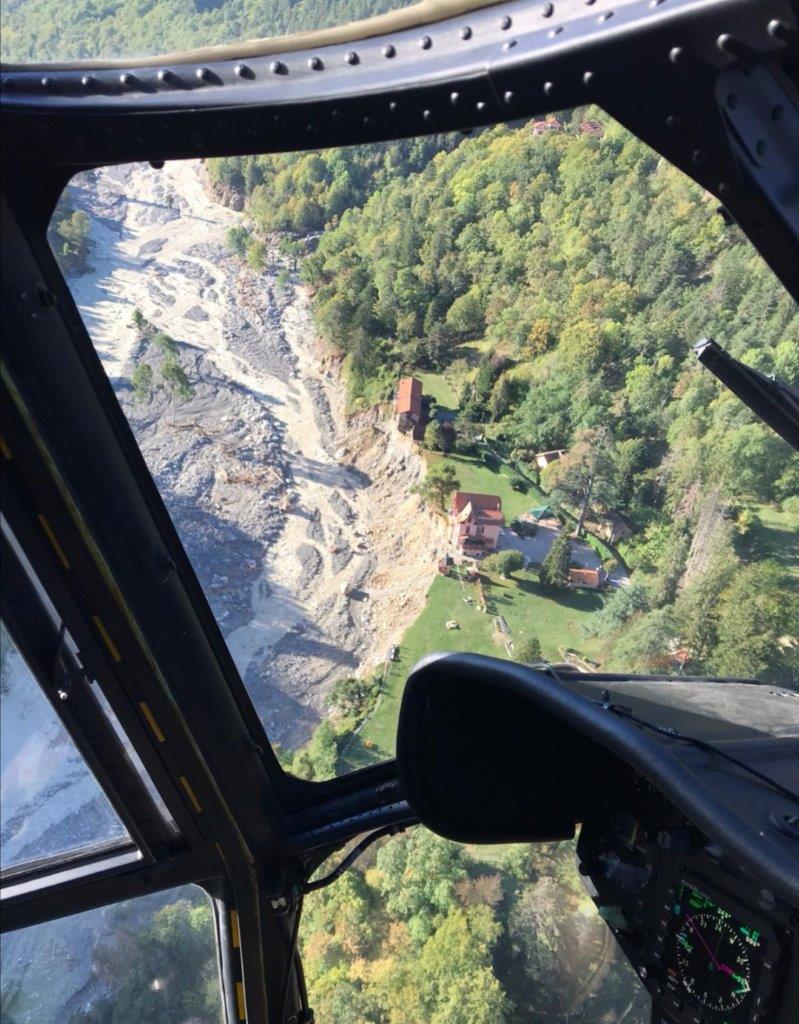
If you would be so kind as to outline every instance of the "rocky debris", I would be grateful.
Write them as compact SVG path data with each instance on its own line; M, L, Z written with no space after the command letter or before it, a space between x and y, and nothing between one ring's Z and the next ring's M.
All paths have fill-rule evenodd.
M149 241L140 246L138 252L139 257L143 257L148 255L152 255L159 252L163 247L165 243L165 239L156 238Z
M325 532L322 524L320 510L317 508L312 510L307 510L308 518L308 524L306 534L309 540L315 541L317 543L325 543Z
M176 259L174 262L175 269L188 280L193 282L202 288L206 288L216 283L216 278L204 267L200 263L193 260L181 259Z
M137 400L129 390L118 390L118 397L132 424L144 456L166 501L199 579L224 630L233 629L252 618L250 590L263 565L267 549L281 533L283 516L279 509L279 499L286 485L288 468L281 453L279 429L270 416L266 404L221 376L206 356L179 344L179 357L186 370L194 394L186 401L175 400L158 381L161 354L146 342L137 349L137 360L143 358L154 367L156 386L148 401ZM133 360L123 376L133 373Z
M190 258L196 260L204 260L215 265L224 266L231 260L231 254L225 246L211 242L201 242L191 246L185 250L185 255Z
M219 182L213 182L206 176L205 180L208 193L216 202L235 211L240 212L244 210L245 202L245 197L243 191L232 186Z
M354 522L356 517L353 508L339 492L335 490L331 490L329 497L330 504L343 521L348 524Z
M206 321L210 318L208 312L199 305L193 305L183 313L184 318L197 322L200 321Z
M335 548L331 550L331 565L334 573L339 573L343 571L353 558L353 553L351 548L346 546L339 548Z
M152 299L157 305L164 306L171 306L175 304L175 296L152 282L148 287L148 293Z
M310 582L317 576L322 569L323 565L322 557L318 549L314 546L310 544L301 544L296 550L296 557L302 569L302 575L299 584L302 587L307 587Z
M323 437L333 439L338 432L332 414L325 390L320 381L311 379L305 382L306 389L313 402L314 416Z

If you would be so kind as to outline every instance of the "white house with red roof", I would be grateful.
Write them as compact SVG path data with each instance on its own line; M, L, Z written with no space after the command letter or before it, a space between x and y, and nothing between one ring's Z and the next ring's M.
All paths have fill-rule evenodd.
M500 497L496 495L457 491L452 494L450 514L452 543L461 551L472 553L494 551L497 547L501 531L505 523Z

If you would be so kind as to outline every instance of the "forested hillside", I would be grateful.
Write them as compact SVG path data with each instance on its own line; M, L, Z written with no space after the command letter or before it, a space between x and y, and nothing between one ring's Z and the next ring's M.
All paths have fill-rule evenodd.
M289 232L302 237L334 225L347 210L361 206L375 189L388 185L391 181L422 170L436 152L452 149L458 142L454 136L433 135L387 143L307 153L269 154L258 156L220 158L207 161L208 174L223 198L247 197L247 208L256 232Z
M285 34L342 24L396 7L390 0L117 0L113 4L93 0L74 0L66 4L57 0L5 0L3 7L2 59L20 61L60 60L141 55Z
M797 629L796 579L773 550L765 551L757 520L761 506L795 509L799 490L799 458L695 361L691 344L709 335L751 366L795 382L799 377L799 312L743 236L715 213L716 201L609 119L602 139L578 131L584 111L564 119L566 131L535 136L529 127L492 129L436 156L418 175L394 179L323 235L303 271L316 290L315 315L322 335L345 350L354 404L387 398L399 372L442 372L461 387L456 430L433 444L462 451L477 432L483 432L532 474L535 451L569 448L570 456L541 473L542 489L568 508L578 509L585 501L595 515L622 517L631 535L621 549L634 574L634 585L616 593L593 628L615 638L608 663L626 669L650 670L674 637L691 651L691 669L743 676L778 672L785 682L796 681L796 654L784 637ZM709 537L710 552L691 550L698 524L717 510L723 520Z

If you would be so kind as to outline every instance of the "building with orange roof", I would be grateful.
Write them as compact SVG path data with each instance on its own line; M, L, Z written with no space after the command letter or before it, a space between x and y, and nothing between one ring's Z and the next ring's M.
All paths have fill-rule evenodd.
M415 440L420 440L423 433L422 382L413 377L404 377L399 380L394 404L394 408L398 429L404 433L411 433Z
M569 568L569 587L584 587L592 589L600 589L606 586L608 578L608 574L604 568Z

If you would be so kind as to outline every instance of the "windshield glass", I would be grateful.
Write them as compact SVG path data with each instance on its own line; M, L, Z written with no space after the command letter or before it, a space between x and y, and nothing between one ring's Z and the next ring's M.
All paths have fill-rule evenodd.
M66 732L4 627L0 627L0 867L6 869L44 858L73 853L108 841L128 839L127 833L100 787Z
M6 0L2 6L2 31L0 51L3 61L26 62L68 61L86 59L132 58L339 26L356 20L407 6L402 0L228 0L112 0L99 4L91 0L76 0L66 4L51 0Z
M110 168L78 176L64 194L50 236L106 371L166 502L267 733L292 771L316 780L391 756L399 702L406 676L421 655L438 650L467 650L521 661L566 663L576 670L743 677L797 687L799 457L696 361L692 344L709 335L749 365L790 382L799 379L799 313L737 228L726 225L709 196L597 109L482 132L323 152Z

